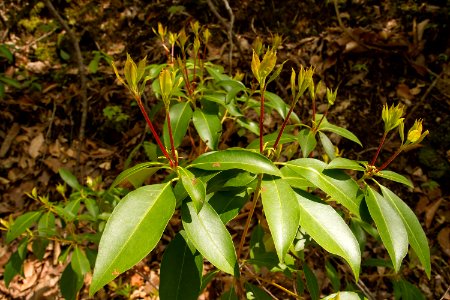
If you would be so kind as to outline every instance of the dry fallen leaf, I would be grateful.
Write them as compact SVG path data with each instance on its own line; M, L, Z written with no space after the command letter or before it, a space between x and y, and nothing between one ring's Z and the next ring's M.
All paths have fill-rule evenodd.
M28 151L29 155L33 158L37 158L39 156L41 147L43 146L45 140L43 135L44 134L40 133L30 142L30 145Z
M426 209L425 220L425 224L427 228L429 228L436 212L442 201L442 198L440 198L440 199L429 205Z
M449 257L450 255L450 227L445 227L439 232L437 238L438 242L442 249L444 253L446 253Z

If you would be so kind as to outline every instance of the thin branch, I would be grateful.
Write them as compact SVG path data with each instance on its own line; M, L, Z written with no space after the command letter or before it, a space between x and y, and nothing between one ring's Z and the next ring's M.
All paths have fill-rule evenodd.
M83 146L85 137L85 131L87 119L88 109L87 84L87 81L85 72L85 68L82 55L79 44L79 40L72 30L70 28L67 23L58 12L51 2L50 0L44 0L45 4L52 14L59 22L66 32L73 46L75 51L75 55L78 66L80 79L81 89L81 103L82 113L81 118L80 129L78 138L80 143L77 152L77 165L78 173L80 170L80 162L81 150Z

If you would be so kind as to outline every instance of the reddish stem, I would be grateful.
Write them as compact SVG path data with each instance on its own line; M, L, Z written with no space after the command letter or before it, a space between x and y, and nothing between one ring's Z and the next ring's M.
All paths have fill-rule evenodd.
M399 148L383 165L376 170L381 171L385 169L402 151L402 148Z
M148 115L139 96L136 96L135 98L141 111L158 145L166 158L168 159L171 166L172 167L174 166L173 162L164 146L163 145Z
M323 115L322 116L319 122L315 128L315 132L317 131L324 119L327 115L328 111L328 107L327 109Z
M273 148L276 149L283 133L287 124L287 123L289 120L290 116L293 111L295 105L296 105L296 101L294 104L293 102L288 113L281 127L280 131L274 144Z
M314 124L315 122L316 110L316 106L315 97L313 97L312 100L312 112L313 116L312 116Z
M260 142L260 153L263 153L263 130L264 112L264 99L265 101L264 95L265 91L265 87L262 87L261 95L261 99L260 116L259 124L260 130L260 138L259 136Z
M171 125L169 109L166 109L166 119L167 117L168 128L170 140L172 155L172 159L173 157L175 167L178 166L178 161L174 144L173 134Z
M377 159L383 145L387 136L387 132L386 131L383 135L376 153L374 156L370 165L374 166Z

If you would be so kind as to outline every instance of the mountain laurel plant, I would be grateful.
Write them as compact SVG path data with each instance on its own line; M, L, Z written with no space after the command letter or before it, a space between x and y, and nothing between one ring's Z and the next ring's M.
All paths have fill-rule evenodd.
M119 81L127 88L139 107L150 130L159 152L151 161L138 164L122 172L111 185L111 190L126 182L136 187L117 203L102 232L90 287L91 295L142 260L157 246L172 217L181 217L181 229L170 226L171 240L165 249L161 263L159 294L160 299L196 299L209 282L220 272L234 276L233 286L222 295L227 298L272 299L269 289L254 285L264 283L280 290L290 297L300 298L304 290L303 277L310 296L318 300L320 291L314 274L306 262L305 255L310 247L320 246L330 254L324 258L326 270L335 292L323 299L360 299L351 284L341 292L339 271L335 267L338 257L345 260L357 283L361 267L361 253L365 245L366 232L383 243L391 260L387 265L398 271L410 245L429 278L431 272L429 248L426 236L413 211L392 191L380 183L382 178L413 187L408 178L385 169L401 152L415 147L429 132L423 132L421 120L417 120L405 136L402 105L383 106L384 134L376 153L370 162L343 158L327 134L333 133L361 145L354 133L327 121L328 110L336 101L337 91L313 81L314 68L302 68L291 71L289 104L267 88L281 73L284 63L277 65L277 48L282 40L276 35L273 44L267 48L257 39L254 45L251 66L254 79L248 88L242 81L243 75L238 73L232 78L222 68L206 60L206 46L212 34L196 22L191 24L191 32L171 33L159 23L157 33L167 54L167 64L147 65L145 57L136 64L128 55L122 76L113 62L112 66ZM160 137L143 103L142 95L149 80L154 93L161 101L166 120ZM398 129L402 145L387 161L379 164L378 157L388 133ZM230 128L239 134L252 133L259 137L245 147L225 148ZM264 125L268 112L275 112L283 119L277 131L270 133ZM312 113L308 120L301 120L293 110L308 99ZM261 268L286 275L283 286L262 275ZM157 172L168 175L157 184L144 185L147 179ZM241 230L228 231L227 222L242 222ZM317 112L317 103L326 100L328 107L322 115ZM203 274L204 258L216 267ZM183 142L190 142L193 148L186 152ZM404 281L400 280L396 286L405 286ZM254 111L258 117L251 117Z

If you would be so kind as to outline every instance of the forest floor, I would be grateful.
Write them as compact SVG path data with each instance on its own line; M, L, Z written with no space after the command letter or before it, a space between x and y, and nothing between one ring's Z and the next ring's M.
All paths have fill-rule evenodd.
M391 169L407 176L414 184L414 190L396 185L392 187L416 212L429 240L432 258L432 274L429 280L422 268L408 258L401 270L401 276L419 288L427 299L450 299L450 132L450 19L450 7L443 1L376 1L362 0L316 3L312 1L241 1L230 3L233 14L233 46L231 67L228 53L230 45L227 34L230 16L222 1L211 1L221 16L216 15L206 1L121 1L101 0L56 1L58 10L78 37L87 72L87 124L85 128L85 141L80 151L79 135L83 109L81 104L83 97L73 46L67 34L42 2L35 1L7 1L0 3L0 45L9 45L14 58L0 55L0 75L17 80L21 86L8 85L0 101L0 217L4 219L17 216L37 206L27 195L36 186L40 194L57 198L56 185L61 182L58 172L60 168L71 169L83 183L87 177L96 178L100 175L105 189L127 165L145 161L145 151L138 147L149 135L145 135L145 124L124 87L117 84L113 70L104 60L96 61L96 53L104 52L116 61L125 61L127 51L136 60L147 55L149 63L163 63L166 57L152 29L160 22L175 32L197 20L213 32L213 38L208 47L208 59L227 68L245 73L245 80L250 81L251 44L257 36L268 42L276 32L284 37L278 52L278 62L287 61L279 79L269 87L281 96L286 96L291 68L298 69L300 65L316 67L317 77L333 88L340 87L336 104L329 113L330 119L356 134L363 144L364 149L341 139L337 144L345 157L368 161L375 151L382 135L381 111L383 104L402 103L405 107L407 129L417 118L424 118L424 128L430 131L422 147L403 154L391 165ZM16 276L8 289L0 280L0 299L54 299L58 293L58 281L63 268L54 258L59 249L50 247L43 262L30 257L26 260L23 277ZM146 264L140 264L125 274L122 279L130 285L133 298L149 298L158 284L157 263L149 258ZM364 267L362 280L372 299L390 299L394 297L394 289L384 267ZM0 279L6 263L18 244L5 245L3 232L0 247ZM398 136L387 141L382 157L389 157L399 144ZM367 251L381 258L388 258L380 244L371 243ZM104 108L119 107L121 112L109 118ZM208 290L210 299L215 299L222 288L212 287ZM150 93L147 100L151 107L157 100ZM238 142L230 138L226 146L233 146ZM319 279L324 276L318 268L316 274ZM319 106L319 113L326 107Z

